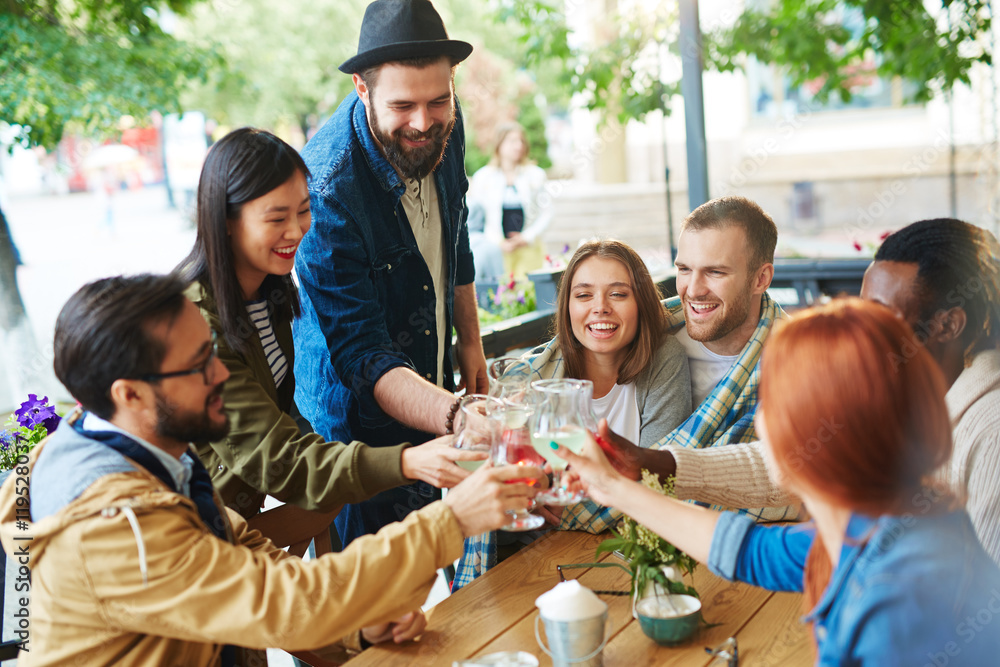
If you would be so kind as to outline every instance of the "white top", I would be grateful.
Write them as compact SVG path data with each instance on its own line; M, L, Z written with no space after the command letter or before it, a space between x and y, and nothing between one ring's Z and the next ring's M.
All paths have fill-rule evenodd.
M508 185L504 190L502 208L507 209L522 209L522 202L518 192L514 185Z
M251 320L257 329L264 353L271 371L276 387L280 386L287 374L287 358L278 343L270 321L266 300L244 302Z
M977 354L948 391L945 398L951 420L954 447L950 461L938 473L960 494L967 498L966 508L981 542L994 561L1000 564L1000 450L1000 350L986 350Z
M138 437L99 417L89 412L84 416L83 429L90 431L111 431L123 434L152 453L157 460L161 463L174 480L176 488L185 496L190 498L190 481L192 474L193 463L189 453L185 452L178 460L160 448Z
M631 382L624 385L616 384L605 396L593 399L592 406L598 420L606 418L610 429L633 443L639 442L641 423L640 413L637 401L635 383Z
M727 374L738 358L739 354L731 356L718 355L709 350L702 342L693 340L688 334L685 326L676 333L676 338L686 350L689 362L691 376L693 408L697 408Z
M534 243L547 229L552 219L554 192L548 192L545 171L535 165L527 164L518 167L513 186L524 215L524 225L521 231L522 238L529 243ZM475 173L471 178L467 197L469 202L478 202L483 208L485 214L484 233L493 243L498 244L504 240L502 225L504 201L507 195L507 177L499 167L492 165L486 165Z
M444 251L444 238L437 191L433 173L421 180L411 179L406 180L406 191L401 199L404 210L413 232L419 251L427 266L432 279L435 296L435 313L437 336L437 352L436 377L431 380L439 386L443 386L443 376L442 372L445 346L445 330L447 269ZM429 329L417 334L430 335Z

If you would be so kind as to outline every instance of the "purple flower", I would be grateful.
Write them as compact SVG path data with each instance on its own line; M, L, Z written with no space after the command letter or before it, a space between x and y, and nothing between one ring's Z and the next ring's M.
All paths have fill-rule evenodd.
M563 245L562 254L566 254L568 253L570 249L570 245L567 243Z
M519 292L518 295L517 300L519 304L525 304L525 296L523 292Z
M22 403L20 407L15 413L16 419L20 426L32 430L39 425L43 425L49 433L56 428L60 420L53 406L49 405L47 395L39 400L35 394L28 394L28 400Z
M17 440L16 435L9 431L5 430L0 432L0 448L5 450L11 447L16 444Z

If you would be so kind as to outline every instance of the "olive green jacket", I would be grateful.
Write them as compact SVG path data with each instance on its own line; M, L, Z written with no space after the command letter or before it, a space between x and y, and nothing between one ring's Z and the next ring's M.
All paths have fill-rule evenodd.
M288 361L288 372L280 388L276 387L256 329L247 332L252 352L246 357L231 348L224 337L213 298L198 281L185 293L197 306L218 338L219 357L231 374L222 392L231 431L225 440L198 446L198 452L225 504L247 519L258 513L265 495L311 510L327 511L341 504L359 502L377 493L410 482L402 474L401 453L408 444L374 448L357 441L349 443L327 442L316 433L302 434L291 414L294 390L292 336L290 322L272 322L276 337Z

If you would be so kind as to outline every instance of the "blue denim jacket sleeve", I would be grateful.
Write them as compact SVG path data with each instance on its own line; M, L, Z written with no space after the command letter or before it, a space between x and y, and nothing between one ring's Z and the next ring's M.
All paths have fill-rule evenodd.
M302 240L296 265L301 294L311 302L310 314L316 318L319 330L323 334L334 371L359 401L362 419L377 421L388 419L374 398L374 385L383 374L395 367L413 367L406 356L394 350L386 325L386 318L370 276L370 260L358 227L335 201L325 200L316 191L310 193L314 228Z
M468 213L467 205L464 196L462 200L463 206L463 210L461 214L461 218L462 222L457 241L456 275L455 282L456 285L466 285L474 282L475 276L475 267L469 237L467 225L465 223Z
M814 539L815 534L811 525L759 526L748 516L725 511L720 516L714 532L707 564L712 572L727 579L745 582L770 590L802 592L803 579L806 557Z
M475 276L475 269L473 255L470 242L467 222L468 210L466 195L469 185L468 178L464 168L465 144L464 119L460 102L456 96L456 125L450 141L458 144L460 160L456 162L452 178L456 181L460 197L461 211L458 211L457 250L454 285L466 285L474 282Z

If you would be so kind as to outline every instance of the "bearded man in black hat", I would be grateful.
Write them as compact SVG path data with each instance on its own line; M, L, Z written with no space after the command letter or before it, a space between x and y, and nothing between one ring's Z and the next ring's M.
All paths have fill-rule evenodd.
M457 359L463 387L470 393L484 393L488 386L476 308L473 256L468 242L463 118L454 92L455 67L472 52L471 44L449 39L441 18L428 0L377 0L368 6L362 24L357 55L344 62L339 70L352 75L355 88L302 152L312 176L309 182L313 228L303 239L295 260L303 312L295 327L297 404L304 417L327 439L361 440L374 447L424 442L434 435L451 433L458 408L451 356L452 326L457 334ZM435 500L439 492L423 481L381 493L359 505L347 505L335 521L344 545Z

